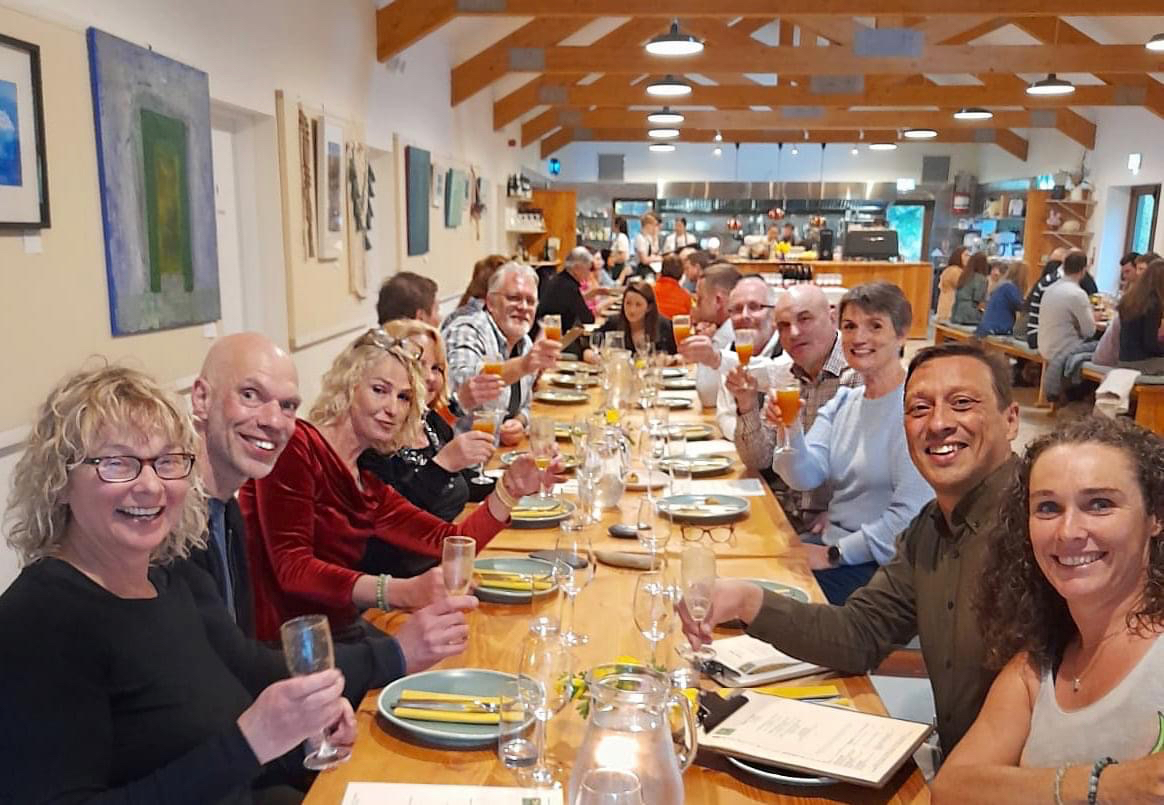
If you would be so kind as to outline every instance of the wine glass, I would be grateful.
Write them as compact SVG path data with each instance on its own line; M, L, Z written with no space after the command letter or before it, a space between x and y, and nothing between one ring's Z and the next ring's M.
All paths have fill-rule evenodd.
M590 537L583 533L589 521L578 513L562 522L555 547L554 580L565 595L569 603L569 619L565 618L565 602L563 602L563 616L560 621L570 626L562 631L561 638L568 645L585 645L589 639L588 635L576 631L576 597L595 578L596 566ZM584 563L583 567L576 566Z
M681 553L681 587L680 594L689 614L697 623L702 624L710 613L713 592L716 579L716 554L712 548L701 543L694 543L686 546ZM715 651L708 644L695 651L684 641L681 655L689 662L700 664L715 657Z
M636 627L651 644L651 667L658 667L658 644L667 637L669 622L673 605L672 594L662 571L652 570L641 574L636 581L634 596L633 609Z
M539 491L538 500L547 501L552 497L546 487L546 471L552 462L556 451L556 438L553 418L544 416L535 416L531 418L529 434L530 447L536 466L541 473L539 483Z
M756 335L756 330L747 328L742 328L735 331L734 335L735 351L738 357L740 366L746 368L754 352Z
M790 450L790 443L789 432L798 420L801 404L801 392L799 384L796 380L790 380L777 387L775 393L777 405L780 413L780 421L777 430L777 445L776 452L784 453Z
M640 500L636 515L635 523L636 535L639 544L650 553L652 569L656 566L658 555L665 547L669 539L670 533L669 525L659 516L657 502L644 496Z
M449 536L444 538L442 545L442 573L445 587L450 596L466 595L470 590L476 552L476 541L471 538L462 536Z
M640 781L633 772L619 769L593 768L586 772L579 789L576 805L642 805L643 801Z
M608 358L613 351L625 349L625 334L621 331L611 330L606 333L604 340L604 357Z
M286 621L280 628L280 633L284 656L289 672L292 676L304 676L334 668L334 649L328 621L325 615L306 615ZM349 760L351 752L350 747L337 747L330 744L324 731L319 747L305 756L303 764L308 770L318 771L331 768Z
M686 314L680 314L672 317L672 327L676 345L680 344L691 335L691 327L692 325L691 316Z
M498 442L500 426L504 415L503 411L489 407L482 407L475 410L472 414L472 430L490 434L495 448ZM484 464L479 464L477 468L477 475L470 479L473 484L488 485L494 482L484 474Z
M534 619L521 647L518 674L520 693L532 711L537 723L537 762L528 775L536 787L548 788L557 786L562 770L558 765L546 762L546 733L549 721L567 705L571 696L571 659L568 648L561 640L558 624L552 619L544 616Z
M674 458L669 460L670 494L674 496L688 494L691 488L692 472L691 462L684 458Z
M667 438L666 427L665 423L649 426L643 442L643 462L646 472L646 499L654 502L654 481L657 474L661 474L661 469L667 453Z
M499 691L500 712L498 738L498 756L504 766L513 771L519 785L529 786L531 771L538 761L537 728L538 722L535 715L533 703L538 698L534 689L535 683L531 680L520 677L514 677L503 682Z

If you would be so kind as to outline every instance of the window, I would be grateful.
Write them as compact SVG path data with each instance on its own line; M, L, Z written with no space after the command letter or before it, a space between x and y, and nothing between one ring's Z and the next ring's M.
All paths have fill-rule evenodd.
M1159 214L1160 185L1132 186L1130 201L1125 251L1134 251L1141 254L1151 251L1155 238L1156 224Z

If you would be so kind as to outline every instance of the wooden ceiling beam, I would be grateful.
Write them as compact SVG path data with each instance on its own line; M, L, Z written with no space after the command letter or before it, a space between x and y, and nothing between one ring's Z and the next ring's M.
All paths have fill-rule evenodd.
M585 26L588 21L575 17L546 17L535 19L453 68L451 76L451 103L455 107L503 76L509 68L511 49L541 47L558 43Z
M574 130L571 128L563 128L541 141L540 150L541 154L541 158L545 159L556 151L564 147L574 140Z
M950 45L962 45L1009 24L1009 18L1003 17L931 17L912 28L921 32L927 43Z
M457 13L457 0L396 0L376 11L377 60L384 63L403 50L450 21Z
M637 16L661 19L705 17L733 18L743 16L763 16L767 14L861 16L870 14L870 0L781 0L776 11L772 0L724 0L711 4L703 0L670 0L666 4L653 0L582 0L566 3L561 0L496 0L486 3L461 1L457 3L457 14L489 16L539 16L566 15L592 18L604 16ZM1102 4L1089 0L979 0L975 4L961 0L877 0L875 13L879 16L907 16L924 17L946 15L970 16L983 15L1032 16L1122 16L1159 14L1159 0L1106 0Z
M1055 110L1054 128L1089 149L1094 148L1096 135L1096 125L1068 107ZM993 90L1014 93L1025 93L1027 85L1020 77L1011 75L987 75L978 77L988 84ZM1067 99L1073 99L1078 92L1079 88ZM1071 105L1084 105L1075 100Z
M1013 24L1031 36L1046 44L1095 45L1096 41L1065 21L1056 18L1036 19L1021 18L1013 20ZM1096 73L1097 77L1109 84L1118 83L1120 79L1119 75L1115 75L1106 73Z
M795 25L801 32L801 45L810 45L816 42L805 42L806 36L821 37L826 39L834 45L851 45L858 31L866 28L854 20L835 17L812 15L801 15L795 16L782 14L781 19Z

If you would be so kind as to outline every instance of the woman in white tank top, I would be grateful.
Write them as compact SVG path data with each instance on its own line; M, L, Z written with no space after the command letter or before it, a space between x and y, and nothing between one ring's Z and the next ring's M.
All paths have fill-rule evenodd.
M933 784L934 803L1097 803L1164 802L1164 717L1164 641L1157 639L1164 630L1164 440L1126 420L1091 417L1063 425L1030 445L1006 500L991 557L983 574L978 610L990 662L1004 664L973 726L952 753Z

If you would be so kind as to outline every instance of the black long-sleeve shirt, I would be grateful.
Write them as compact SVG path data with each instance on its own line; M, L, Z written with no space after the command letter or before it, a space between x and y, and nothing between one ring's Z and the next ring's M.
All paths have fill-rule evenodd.
M166 567L153 567L149 574L158 596L150 599L119 599L63 561L48 558L27 566L0 598L0 759L0 801L19 803L251 803L251 784L262 768L235 722L266 686L288 675L280 652L245 638L219 603L209 577L196 568L177 573ZM399 674L399 650L385 641L337 649L337 665L343 664L347 698L358 700L365 690Z
M1142 316L1124 320L1121 316L1119 339L1119 359L1121 363L1146 360L1164 356L1164 348L1160 343L1158 334L1162 317L1162 307L1158 304L1152 304Z
M579 283L568 271L560 270L547 281L541 289L536 317L539 322L545 314L560 314L563 335L576 324L589 324L595 321L594 315L587 305ZM580 339L576 341L563 351L572 354L581 355Z

